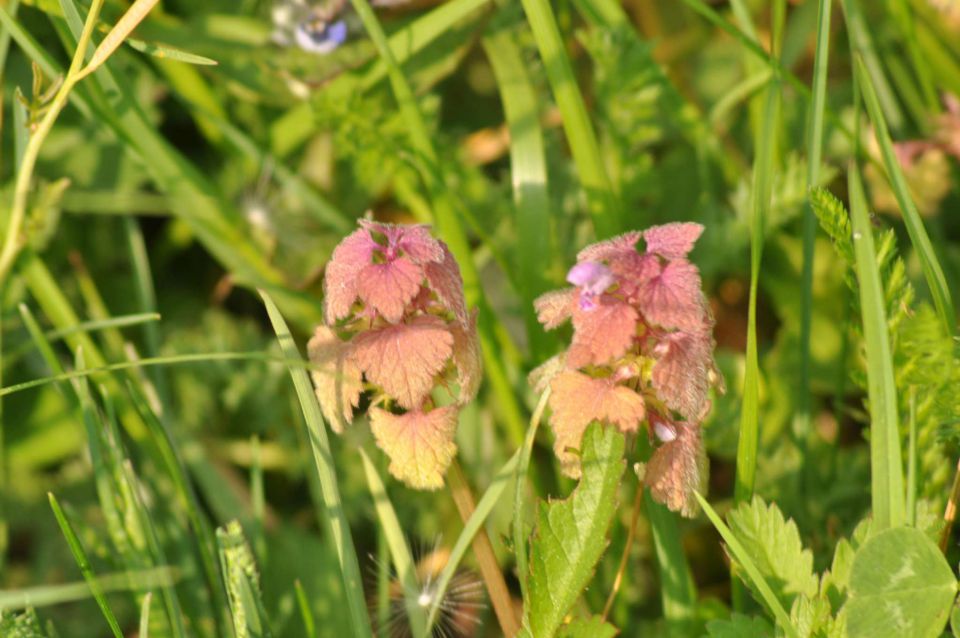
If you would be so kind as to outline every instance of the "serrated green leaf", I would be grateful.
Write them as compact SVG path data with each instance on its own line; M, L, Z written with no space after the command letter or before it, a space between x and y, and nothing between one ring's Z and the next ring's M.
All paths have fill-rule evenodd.
M884 530L866 541L855 555L850 578L849 599L846 605L848 636L852 638L937 638L945 627L957 589L957 581L949 565L934 543L920 530L902 527Z
M818 582L813 570L813 556L810 550L804 549L796 525L792 519L786 520L775 504L766 505L758 496L749 503L743 503L728 514L727 520L731 530L740 541L773 591L786 608L790 608L797 595L803 595L811 599L817 596Z
M620 630L606 622L599 616L594 616L589 618L579 618L561 628L557 635L560 638L612 638L618 634Z
M832 623L831 608L829 600L819 596L811 598L804 595L800 595L795 598L791 613L791 619L801 638L811 638L823 636L825 632Z
M535 535L531 543L529 591L522 635L537 638L552 637L561 625L565 616L593 575L594 568L608 544L607 534L615 511L617 491L624 471L624 437L617 431L594 423L585 432L582 442L582 477L578 486L566 500L541 505Z
M711 620L706 624L707 638L773 638L773 629L763 617L751 617L735 613L728 619Z

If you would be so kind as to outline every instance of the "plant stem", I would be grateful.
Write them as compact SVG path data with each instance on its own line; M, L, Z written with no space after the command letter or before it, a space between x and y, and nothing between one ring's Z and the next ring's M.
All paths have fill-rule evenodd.
M510 595L501 570L493 551L493 547L485 530L481 527L474 538L472 546L493 607L502 631L508 638L516 635L520 628ZM447 478L449 489L462 519L466 524L475 509L475 499L459 464L455 458L448 471Z
M944 525L939 542L939 546L942 551L946 552L952 532L953 525L956 517L957 509L957 504L960 499L960 459L958 459L958 464L948 501L945 509L944 518Z
M635 536L644 491L644 487L641 483L637 487L632 506L631 518L627 537L624 548L611 591L605 604L601 617L602 621L606 621L607 618L620 588L622 581L628 562L630 553Z
M104 0L94 0L89 11L72 60L62 84L48 107L47 111L30 138L25 150L16 178L13 201L7 231L0 254L0 283L4 282L21 246L20 233L26 213L28 197L34 170L42 145L67 101L71 91L81 77L81 67L98 16Z

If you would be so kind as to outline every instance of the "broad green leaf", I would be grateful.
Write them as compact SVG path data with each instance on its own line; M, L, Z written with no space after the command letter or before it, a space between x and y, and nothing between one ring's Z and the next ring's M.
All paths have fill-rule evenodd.
M811 551L803 548L797 527L793 520L786 520L775 504L766 505L758 496L749 503L743 503L727 515L728 524L784 607L790 608L796 595L804 595L811 599L818 593L818 581L813 570L813 556Z
M592 616L594 617L576 619L569 624L561 628L558 634L558 638L612 638L618 634L619 630L612 625L606 622L600 616Z
M582 441L582 477L578 486L568 498L561 501L542 504L538 513L537 529L531 542L529 592L521 635L536 638L553 636L562 623L565 616L593 575L594 568L608 544L607 534L615 512L617 492L624 470L624 437L612 428L605 428L594 422L585 432Z
M848 634L850 638L936 638L944 629L957 588L957 581L948 563L935 544L921 531L911 528L894 528L880 532L865 542L855 555L850 578L849 599L846 605Z
M707 638L773 638L773 629L767 621L760 617L751 617L735 613L728 619L713 620L706 623Z

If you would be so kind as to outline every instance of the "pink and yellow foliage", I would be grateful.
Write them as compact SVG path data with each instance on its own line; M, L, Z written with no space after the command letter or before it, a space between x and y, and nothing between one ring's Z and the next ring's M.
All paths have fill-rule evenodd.
M467 313L460 270L448 248L422 225L404 226L361 220L359 229L344 239L334 251L324 275L326 325L318 327L309 345L315 389L324 415L336 432L341 432L350 423L364 389L371 394L370 423L376 443L390 458L390 473L416 489L437 489L443 485L443 477L456 453L454 438L459 408L475 396L481 380L481 359L475 317ZM458 389L450 405L436 405L434 390L450 387L455 379Z
M700 425L710 408L709 388L722 384L713 359L712 315L702 292L699 271L687 258L704 227L694 223L674 223L632 232L584 248L566 278L574 287L546 293L534 302L539 321L551 330L572 319L574 337L568 350L531 373L531 382L539 391L550 386L551 425L555 435L555 450L567 474L579 476L578 448L586 426L596 419L626 432L634 432L645 421L652 441L659 442L647 467L645 480L656 500L688 516L695 511L694 491L700 490L705 478L705 455L701 441ZM642 237L646 247L642 253L635 247Z

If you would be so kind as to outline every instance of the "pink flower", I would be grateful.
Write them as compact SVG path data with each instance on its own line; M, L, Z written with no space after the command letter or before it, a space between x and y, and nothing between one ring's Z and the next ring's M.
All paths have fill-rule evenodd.
M371 429L378 445L390 458L390 471L396 477L418 490L441 488L444 474L456 452L454 436L459 408L476 396L481 378L481 356L476 330L476 316L467 312L459 266L444 243L432 237L427 226L401 226L362 220L361 227L338 244L326 268L324 281L326 326L319 326L309 346L314 386L324 415L335 432L341 432L350 422L363 390L369 391L371 402ZM453 403L437 405L434 394L438 388L458 387L456 392L447 391Z
M696 505L691 492L702 484L696 471L701 465L700 423L710 409L709 387L722 388L713 358L712 318L701 288L700 272L687 258L704 227L694 223L675 223L632 232L583 248L566 279L574 287L546 293L534 302L538 318L547 329L554 329L570 319L573 324L573 338L568 350L531 372L530 382L540 391L550 386L551 425L556 437L555 450L567 474L579 474L577 448L587 425L596 419L627 432L635 431L645 418L652 438L660 443L650 462L648 475L653 497L675 510L691 515ZM642 253L635 247L642 237L646 248Z

